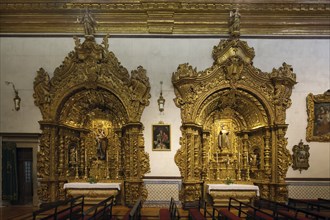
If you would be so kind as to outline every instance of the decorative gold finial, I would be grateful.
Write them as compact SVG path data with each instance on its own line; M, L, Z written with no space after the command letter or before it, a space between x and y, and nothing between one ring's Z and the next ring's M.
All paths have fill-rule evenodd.
M233 11L230 11L229 24L229 33L231 37L235 38L240 36L240 18L241 16L238 9L234 9Z

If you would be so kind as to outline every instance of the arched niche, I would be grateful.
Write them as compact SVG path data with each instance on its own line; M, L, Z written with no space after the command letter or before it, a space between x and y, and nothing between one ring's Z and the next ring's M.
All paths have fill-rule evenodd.
M291 103L290 97L293 86L296 82L296 77L292 70L291 66L285 63L278 69L273 69L271 73L265 73L253 66L254 50L248 46L246 42L234 35L229 39L220 41L219 45L214 46L212 53L214 61L212 66L203 71L199 71L187 63L180 64L172 76L172 82L174 86L176 97L174 101L181 110L182 124L181 128L182 136L180 140L181 147L175 155L175 160L183 178L183 186L179 196L185 205L201 197L205 196L206 184L211 183L224 183L226 179L230 179L237 183L259 185L261 197L279 201L284 201L287 197L287 189L284 181L288 167L291 162L291 156L286 148L287 142L285 135L287 127L285 123L286 109L290 107Z
M39 180L38 195L41 203L62 199L66 196L62 185L67 182L86 182L92 178L100 182L121 182L121 193L118 200L123 202L127 205L133 205L138 197L146 198L147 192L142 183L142 177L150 170L149 161L149 156L144 150L143 126L140 121L143 110L149 104L150 92L149 79L146 74L146 70L140 66L129 74L127 70L122 66L113 53L109 51L108 36L104 38L102 44L97 44L93 35L86 35L84 42L80 44L80 39L75 37L75 48L64 60L61 66L56 69L52 78L42 67L38 72L34 82L34 96L36 105L40 108L43 118L40 122L42 133L40 141L40 150L38 154L38 176Z

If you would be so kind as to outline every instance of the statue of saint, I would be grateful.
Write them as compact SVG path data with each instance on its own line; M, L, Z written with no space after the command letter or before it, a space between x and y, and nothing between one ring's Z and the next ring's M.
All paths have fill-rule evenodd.
M106 158L106 153L108 142L108 140L104 130L101 128L97 128L96 133L97 151L97 158L103 160L107 159Z
M229 30L230 34L232 37L239 36L240 34L240 18L241 16L238 10L239 9L234 9L236 10L230 11L229 26Z
M225 129L227 127L222 127L222 128L219 133L218 138L218 146L221 151L226 150L228 150L230 146L229 133L229 131Z
M89 12L86 8L86 11L84 15L80 18L77 18L77 22L78 22L84 25L85 36L86 35L93 35L95 32L95 28L97 24L96 20L94 18Z

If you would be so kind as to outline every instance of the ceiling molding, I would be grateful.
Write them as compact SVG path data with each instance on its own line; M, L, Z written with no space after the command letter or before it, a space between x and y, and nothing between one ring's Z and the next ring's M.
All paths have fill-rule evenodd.
M330 0L324 1L310 1L266 0L262 1L252 0L225 1L221 0L215 1L193 0L186 2L175 0L146 0L142 1L126 0L114 0L110 2L105 0L93 1L80 0L76 1L37 0L33 1L21 0L2 0L0 4L0 34L84 34L83 26L77 22L77 18L82 16L87 7L98 22L96 34L171 34L186 34L211 35L216 34L225 36L228 32L228 25L229 11L238 8L241 15L241 36L330 36Z

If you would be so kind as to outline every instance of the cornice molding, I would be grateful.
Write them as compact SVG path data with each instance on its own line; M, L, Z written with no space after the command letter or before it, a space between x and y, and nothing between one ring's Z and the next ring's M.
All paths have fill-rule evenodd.
M89 9L96 19L98 23L96 34L196 34L204 35L209 34L226 35L228 31L228 25L229 11L236 8L240 10L241 16L241 36L330 36L330 0L324 1L292 1L277 0L271 1L242 1L205 1L195 0L187 2L176 0L147 0L143 1L121 0L107 1L103 0L95 1L57 1L37 0L32 2L26 0L16 1L2 0L0 4L0 34L7 34L84 34L83 26L76 22L77 18L83 15L85 8Z

